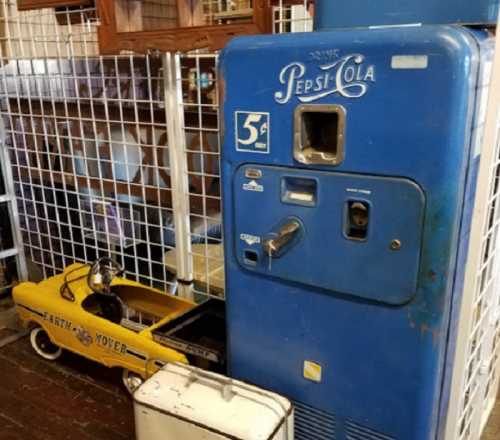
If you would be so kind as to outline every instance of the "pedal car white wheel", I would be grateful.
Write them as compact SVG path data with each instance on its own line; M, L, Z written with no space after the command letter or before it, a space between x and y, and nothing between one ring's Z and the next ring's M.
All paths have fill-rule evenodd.
M133 394L135 391L144 381L141 376L127 369L124 369L123 372L122 377L123 383L126 388L130 394Z
M31 331L30 336L30 341L33 348L38 355L47 360L53 361L59 358L62 353L62 349L58 346L52 343L48 335L42 327L36 327Z

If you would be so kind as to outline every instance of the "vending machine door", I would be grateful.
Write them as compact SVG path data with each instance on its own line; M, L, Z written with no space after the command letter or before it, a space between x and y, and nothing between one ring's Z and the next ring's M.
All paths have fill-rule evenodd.
M250 165L242 165L235 173L233 194L236 201L234 213L235 234L239 238L235 243L235 254L242 268L259 276L276 278L280 282L294 282L328 291L391 305L405 304L416 294L425 203L425 197L418 185L407 179L381 177L306 170L284 167ZM291 226L295 230L286 231Z

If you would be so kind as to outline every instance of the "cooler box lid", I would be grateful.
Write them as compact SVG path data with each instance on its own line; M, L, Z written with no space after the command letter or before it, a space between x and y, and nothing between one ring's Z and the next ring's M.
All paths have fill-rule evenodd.
M292 405L288 400L278 395L226 377L183 364L167 364L135 391L134 400L136 405L144 405L168 416L187 421L232 437L253 440L267 440L272 438L292 413Z
M420 23L425 24L472 24L495 25L497 20L499 5L499 0L367 0L316 0L315 30L329 30L337 28L349 28L388 25L399 25Z

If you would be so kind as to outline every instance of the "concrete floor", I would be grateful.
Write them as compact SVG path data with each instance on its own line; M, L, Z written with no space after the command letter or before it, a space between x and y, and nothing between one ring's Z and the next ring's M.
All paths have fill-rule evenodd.
M0 302L0 440L131 440L135 439L132 400L122 386L120 371L112 370L78 356L65 352L57 362L45 361L36 355L30 345L28 336L2 347L1 341L13 336L16 332L5 327L16 328L15 314L8 310L8 304ZM499 400L481 440L500 440L500 398Z

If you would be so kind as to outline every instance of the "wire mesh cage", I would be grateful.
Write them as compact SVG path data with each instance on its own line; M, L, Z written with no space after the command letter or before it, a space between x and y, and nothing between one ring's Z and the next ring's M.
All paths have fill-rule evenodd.
M462 320L469 323L464 350L465 363L460 368L463 372L459 396L459 416L456 438L462 440L479 438L496 401L500 374L499 368L500 346L500 234L500 138L497 138L494 148L493 162L488 164L489 172L488 180L485 186L487 198L482 230L473 245L478 248L480 259L471 280L474 289L465 293L471 296L471 306L466 316L462 316ZM500 124L496 130L500 130Z
M63 8L18 12L15 0L3 0L1 4L2 42L1 59L2 114L6 127L6 143L11 159L20 215L20 224L28 258L43 269L44 277L55 274L74 261L89 262L103 255L110 255L124 265L127 276L161 289L175 290L178 278L187 283L193 282L194 291L202 296L224 297L224 276L221 225L219 110L217 83L217 54L203 51L175 55L177 62L167 66L160 54L141 55L99 56L97 36L98 16L94 7ZM311 11L308 1L286 7L281 1L274 10L275 32L286 32L311 29ZM208 22L232 19L235 12L242 13L252 7L249 1L207 1L202 4ZM164 24L174 12L168 2L147 2L141 7L147 18ZM165 100L165 69L173 75L177 104L170 108ZM169 133L169 118L180 109L182 113L181 139L176 133ZM178 230L183 217L175 215L180 202L187 225ZM174 198L172 184L183 180L184 173L185 186L176 184ZM172 168L178 169L181 175L172 179ZM182 154L172 155L171 144ZM170 165L171 158L185 163Z
M213 54L186 54L181 56L181 67L178 71L177 80L182 93L182 106L186 115L183 128L186 140L184 153L187 158L186 170L190 203L189 240L191 244L190 257L192 261L194 288L197 293L207 293L217 296L224 296L224 278L221 212L220 171L219 108L217 82L217 56Z
M156 264L153 255L168 248L163 237L170 226L171 212L167 138L163 102L158 96L158 84L161 80L160 65L153 57L130 57L90 58L50 61L45 59L39 67L34 61L18 61L13 72L7 66L2 73L8 97L4 102L8 113L7 144L11 154L21 217L21 226L31 259L44 267L45 275L52 275L73 261L91 261L105 253L122 262L129 272L156 285L168 280L162 263Z
M128 276L163 289L174 289L180 257L176 251L176 233L172 195L169 144L175 135L169 136L164 94L164 75L162 57L129 55L106 57L98 56L96 31L98 20L95 9L88 8L18 12L14 1L3 1L1 21L4 29L2 44L2 111L7 129L7 145L12 161L24 241L29 258L42 268L45 276L53 275L74 261L88 262L102 255L110 255L124 264ZM195 260L196 289L201 293L223 297L222 246L220 219L219 159L220 155L216 71L217 54L200 53L182 56L182 66L176 72L181 104L186 114L183 130L188 192L184 194L189 213L189 241L193 242L193 252L187 257Z
M96 30L97 19L95 7L90 7L47 9L28 11L18 11L16 0L3 0L0 5L0 20L1 50L4 63L8 60L59 58L94 56L98 54Z

